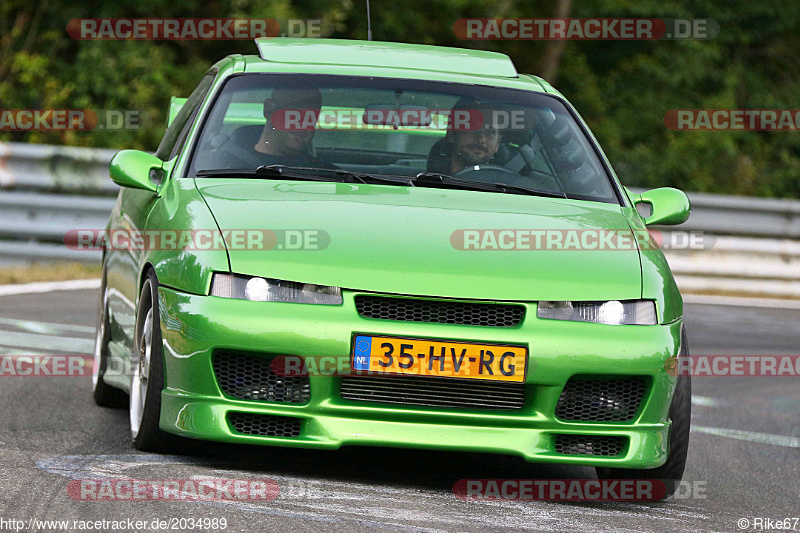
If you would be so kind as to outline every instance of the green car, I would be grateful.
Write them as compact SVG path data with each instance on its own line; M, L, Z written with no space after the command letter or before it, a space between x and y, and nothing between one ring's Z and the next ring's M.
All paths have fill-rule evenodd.
M622 186L587 126L564 97L540 77L518 73L508 57L492 52L379 42L276 39L257 39L258 55L230 55L214 65L187 99L172 98L167 130L155 155L130 149L117 153L110 165L111 179L122 187L103 236L103 272L95 357L94 399L101 406L129 405L133 444L140 450L167 451L182 437L224 442L320 449L378 446L510 454L532 462L594 466L601 478L681 480L686 459L690 419L690 382L673 371L679 358L688 355L681 297L665 259L646 226L682 223L690 213L685 194L665 187L636 195ZM646 218L639 214L638 205L650 207Z

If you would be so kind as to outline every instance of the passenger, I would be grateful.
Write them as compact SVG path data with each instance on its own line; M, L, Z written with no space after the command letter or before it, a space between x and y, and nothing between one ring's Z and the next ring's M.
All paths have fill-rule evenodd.
M267 120L260 137L254 146L255 150L266 157L262 157L263 165L280 164L294 166L335 168L328 163L311 155L311 145L315 132L315 128L291 128L285 125L279 129L273 122L273 116L277 110L296 110L304 114L313 113L316 121L319 116L322 100L320 92L316 89L286 89L278 88L273 90L272 96L264 102L264 115Z
M216 149L198 155L198 168L239 169L252 170L264 165L282 165L296 167L335 169L335 166L313 155L311 145L315 132L315 127L299 128L287 127L286 123L276 112L280 110L298 110L304 115L312 113L316 124L321 108L321 95L318 89L302 89L276 88L264 103L263 112L266 122L257 139L250 126L241 127Z

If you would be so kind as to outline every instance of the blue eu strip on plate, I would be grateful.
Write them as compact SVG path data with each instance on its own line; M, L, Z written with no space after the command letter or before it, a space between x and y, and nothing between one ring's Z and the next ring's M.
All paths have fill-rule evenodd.
M370 361L371 347L372 338L368 336L357 336L354 345L354 349L353 368L356 370L368 370Z

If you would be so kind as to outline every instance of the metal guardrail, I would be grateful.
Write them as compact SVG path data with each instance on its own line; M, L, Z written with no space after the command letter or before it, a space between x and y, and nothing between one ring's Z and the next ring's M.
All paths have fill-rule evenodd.
M39 191L80 193L95 195L115 195L119 189L108 177L108 165L116 150L18 143L0 143L0 189L31 190Z
M0 194L0 212L2 216L2 224L0 224L0 235L20 240L63 242L65 232L70 229L104 228L107 222L115 201L114 197L99 197L73 196L44 193L5 191Z
M0 264L53 260L97 262L100 258L99 252L79 252L63 246L64 234L70 229L104 228L118 189L108 178L108 164L115 151L110 150L11 143L0 143ZM683 231L700 231L718 237L712 250L665 250L680 287L694 291L732 291L737 288L763 295L800 297L800 243L791 239L800 239L800 201L741 197L689 192L693 213L688 222L676 228ZM675 228L658 228L667 232Z
M101 256L100 251L80 251L67 248L64 244L65 233L71 229L105 228L110 213L116 200L112 197L78 196L50 193L22 192L3 190L0 194L0 266L23 263L55 261L100 262Z

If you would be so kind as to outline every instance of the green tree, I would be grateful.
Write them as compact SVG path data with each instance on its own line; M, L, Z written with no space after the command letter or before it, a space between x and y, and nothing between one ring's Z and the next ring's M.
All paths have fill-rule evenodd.
M375 39L485 49L509 54L521 72L540 74L553 81L575 105L593 129L626 185L654 186L671 185L690 190L782 197L800 197L800 132L674 132L665 127L662 119L670 109L713 108L755 109L799 107L793 101L800 88L800 32L800 3L775 1L707 0L684 2L677 0L548 0L534 3L520 0L459 0L386 2L372 1L372 26ZM84 17L186 17L323 18L334 27L333 38L364 39L368 33L364 0L221 0L206 5L184 0L167 3L145 0L33 2L6 0L0 6L0 108L138 109L144 128L131 131L0 132L0 140L153 150L162 135L169 95L187 95L210 64L229 53L256 53L251 41L76 41L65 33L69 19ZM455 37L452 27L456 19L471 17L508 17L547 18L560 16L587 17L710 18L718 22L720 34L709 40L606 41L466 41Z

